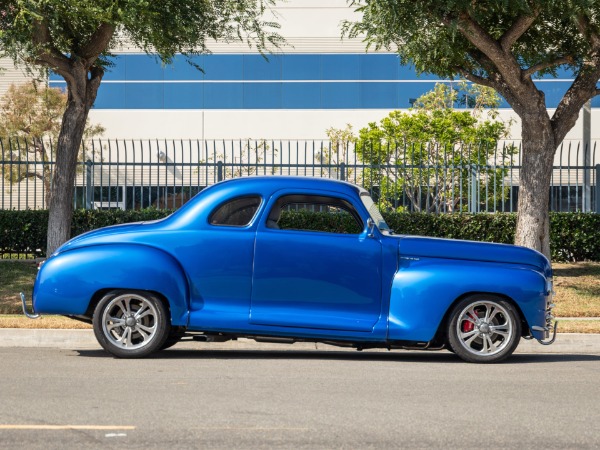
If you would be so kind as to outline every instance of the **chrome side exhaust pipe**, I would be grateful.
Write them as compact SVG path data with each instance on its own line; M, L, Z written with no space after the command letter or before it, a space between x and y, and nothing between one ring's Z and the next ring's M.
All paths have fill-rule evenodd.
M25 316L31 319L37 319L41 317L41 315L37 314L33 311L33 306L32 309L32 313L29 313L28 311L25 294L21 292L20 295L22 302L23 314L24 312Z

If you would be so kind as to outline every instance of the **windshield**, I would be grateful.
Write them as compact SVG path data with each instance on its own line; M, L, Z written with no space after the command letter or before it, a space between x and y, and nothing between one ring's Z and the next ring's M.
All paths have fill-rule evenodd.
M361 192L360 197L363 203L367 209L371 217L375 222L380 231L391 231L388 226L380 212L377 206L374 202L367 191L364 192Z

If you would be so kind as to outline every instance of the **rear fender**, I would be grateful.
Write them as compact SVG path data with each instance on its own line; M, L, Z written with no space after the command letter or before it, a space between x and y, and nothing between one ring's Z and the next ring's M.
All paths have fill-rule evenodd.
M85 315L96 292L114 289L154 291L167 299L170 310L172 325L186 325L189 311L189 292L187 279L181 266L172 256L159 249L142 245L122 244L111 244L79 248L61 253L47 260L41 268L36 279L33 295L34 308L37 313L71 315Z
M509 264L450 260L435 258L400 259L400 267L393 280L389 318L389 339L427 342L433 339L448 310L458 298L471 293L486 293L499 295L512 299L522 313L529 326L545 324L546 297L544 276L531 268Z

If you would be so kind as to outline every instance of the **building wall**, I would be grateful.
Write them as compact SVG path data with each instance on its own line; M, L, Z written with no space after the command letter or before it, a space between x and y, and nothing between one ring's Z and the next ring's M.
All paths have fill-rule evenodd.
M413 69L399 64L397 56L391 53L365 53L365 45L358 39L341 39L340 22L357 17L345 0L289 0L273 9L273 13L288 44L266 61L255 50L242 43L233 44L215 43L211 46L213 54L196 57L193 61L204 68L204 74L185 62L184 57L176 57L172 65L164 67L157 60L126 44L115 51L114 66L105 76L90 118L106 128L105 138L132 139L233 139L256 138L283 139L323 139L327 128L342 128L349 123L357 130L370 122L380 120L392 110L409 108L411 100L430 90L439 79L433 76L417 75ZM555 107L571 80L569 73L561 73L558 79L539 80L545 92L549 109ZM25 75L13 68L0 73L0 94L11 83L28 79ZM512 119L511 138L520 139L520 120L505 103L500 116L507 121ZM600 121L595 109L592 115L592 138L600 137ZM580 139L582 134L581 120L566 139ZM59 76L50 75L50 86L64 87L65 83ZM12 67L12 62L1 60L2 67ZM591 106L600 107L600 98Z
M22 84L32 79L32 77L25 72L22 68L16 67L12 59L6 58L0 58L0 98L2 98L6 93L11 84Z

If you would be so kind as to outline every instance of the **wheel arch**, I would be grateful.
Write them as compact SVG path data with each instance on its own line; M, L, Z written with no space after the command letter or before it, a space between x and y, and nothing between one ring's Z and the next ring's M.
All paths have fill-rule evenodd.
M448 336L447 335L448 324L451 318L451 314L456 305L466 298L472 296L480 295L484 296L486 295L498 297L506 301L511 304L517 313L522 324L521 331L521 336L527 336L528 334L529 327L527 319L518 303L512 298L504 293L488 291L472 291L470 292L466 292L457 297L448 307L436 331L436 332L431 344L442 345L447 343Z
M180 264L173 256L161 249L145 245L125 243L93 246L74 249L60 254L46 261L39 272L34 289L34 302L36 311L43 313L91 316L96 306L106 293L112 290L130 290L151 292L164 302L170 313L171 324L176 326L187 325L189 310L189 284L186 273Z
M465 297L476 293L494 295L508 300L518 313L522 324L523 334L529 335L530 325L536 325L544 320L546 306L545 277L535 270L521 265L449 260L438 258L422 258L414 261L403 261L393 280L390 302L388 335L390 340L402 340L428 342L439 337L439 330L443 328L453 307Z
M104 288L97 291L93 294L88 306L85 316L91 319L96 308L100 301L109 293L114 291L118 291L131 290L118 287L110 287L108 288ZM147 290L134 289L130 291L139 292L147 292L152 294L158 298L163 304L170 315L171 315L171 306L169 301L162 293L157 291Z

